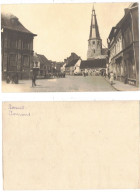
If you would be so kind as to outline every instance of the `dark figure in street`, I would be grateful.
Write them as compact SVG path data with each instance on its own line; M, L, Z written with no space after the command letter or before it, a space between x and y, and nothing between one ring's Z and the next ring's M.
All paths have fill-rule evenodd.
M9 85L10 81L10 77L8 73L6 80L6 81Z
M108 78L110 79L110 71L108 74Z
M129 75L125 74L124 79L124 84L127 84L128 82L128 76Z
M36 75L34 71L33 70L32 79L32 87L36 86Z
M14 76L14 83L17 84L18 84L19 81L18 74L19 73L15 73Z

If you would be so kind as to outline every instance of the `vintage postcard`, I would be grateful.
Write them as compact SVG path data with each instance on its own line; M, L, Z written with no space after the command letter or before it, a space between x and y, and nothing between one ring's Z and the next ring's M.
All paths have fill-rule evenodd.
M118 3L100 3L54 4L24 4L2 5L1 22L1 32L2 42L1 46L2 64L2 92L83 92L106 91L135 91L139 89L139 25L138 2L120 2Z
M63 189L132 189L140 188L140 152L139 101L100 101L96 102L3 102L3 178L4 190L30 190Z

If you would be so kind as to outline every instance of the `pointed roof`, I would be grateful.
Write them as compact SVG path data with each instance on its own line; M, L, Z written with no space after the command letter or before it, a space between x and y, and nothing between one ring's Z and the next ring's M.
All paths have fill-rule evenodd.
M51 65L51 64L47 58L43 55L41 54L37 54L37 58L38 57L41 64L47 65Z
M79 59L75 59L73 60L66 65L66 67L70 67L75 65Z
M91 17L91 21L90 32L89 39L97 39L95 38L100 39L100 37L98 25L96 16L94 7L94 3L93 5Z
M51 63L50 62L45 56L41 54L35 53L33 57L33 61L37 61L38 62L39 60L40 64L41 64L49 66L51 66Z
M94 7L94 2L93 4L92 11L95 10Z

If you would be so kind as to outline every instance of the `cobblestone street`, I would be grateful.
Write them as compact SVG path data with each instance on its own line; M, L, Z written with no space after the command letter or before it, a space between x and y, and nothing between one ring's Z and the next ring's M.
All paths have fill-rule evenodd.
M32 82L31 80L21 80L20 79L19 84L6 84L3 80L3 88L2 86L3 92L87 92L106 91L115 91L115 90L103 77L99 76L89 76L85 77L81 76L66 76L66 78L62 78L46 79L41 79L36 81L37 86L33 88L32 86L31 88Z

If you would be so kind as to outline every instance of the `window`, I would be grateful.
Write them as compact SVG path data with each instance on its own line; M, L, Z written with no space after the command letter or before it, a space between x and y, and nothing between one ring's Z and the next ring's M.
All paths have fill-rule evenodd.
M18 18L14 17L12 18L11 19L11 23L15 25L18 25L19 21L18 23Z
M16 54L11 54L10 57L10 66L16 66Z
M21 40L19 38L18 43L18 49L21 49Z
M95 41L93 41L93 46L95 43Z
M23 49L28 49L28 43L27 42L23 42Z
M23 56L23 65L25 66L29 66L29 57L27 56Z
M95 54L95 49L93 50L94 52Z
M130 43L131 45L132 40L132 36L130 28L128 27L124 33L124 39L125 47L127 47Z
M16 48L16 44L17 46L16 42L17 44L16 40L12 39L10 42L10 48Z
M35 67L38 68L38 62L35 62Z

